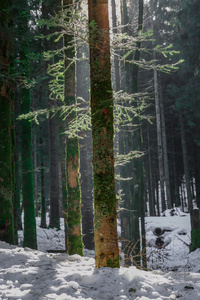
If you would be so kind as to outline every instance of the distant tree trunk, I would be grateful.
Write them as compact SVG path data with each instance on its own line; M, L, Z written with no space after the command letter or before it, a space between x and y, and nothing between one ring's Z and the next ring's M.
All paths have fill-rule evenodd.
M21 121L17 120L16 121L17 118L20 114L20 101L19 97L15 97L15 104L14 108L15 112L15 149L14 155L15 167L15 177L14 184L15 182L14 201L14 217L15 237L15 243L18 244L18 230L22 230L21 208L20 198L21 190L22 177L21 162Z
M32 128L31 124L28 120L24 119L21 121L22 129L22 163L23 181L22 192L23 196L24 218L24 237L23 246L28 247L33 249L37 249L36 223L35 216L34 194L33 181L33 169L32 146ZM29 30L28 25L28 16L27 1L23 0L22 8L18 10L18 28L20 43L20 65L21 75L25 77L28 81L30 76L29 53L29 47L28 34ZM30 96L30 89L24 85L20 89L21 110L21 114L27 114L30 110L31 97Z
M35 213L37 218L38 216L38 192L37 175L37 142L36 133L34 133L33 140L33 163L34 167L33 171L34 177L34 194L35 208Z
M44 149L43 138L41 138L40 141L40 146L41 150L40 155L40 162L41 168L40 172L41 182L41 222L40 226L41 228L45 228L47 227L46 220L46 205L45 192L44 188L45 184L44 179L45 179L44 172L44 155L43 153Z
M1 1L0 4L0 68L1 77L0 84L0 240L4 241L8 243L14 244L14 231L13 208L12 198L13 196L13 182L12 178L13 174L12 161L12 137L11 118L13 102L13 84L11 81L10 75L11 61L13 53L13 28L11 20L12 16L10 12L12 3L11 1Z
M171 191L170 182L169 169L167 144L166 129L165 122L164 103L163 97L161 91L160 94L160 106L161 120L161 124L163 145L163 149L164 167L165 179L166 187L166 191L167 199L168 209L171 209L172 208Z
M58 140L57 142L58 136L58 128L57 115L53 116L51 112L49 118L49 160L50 164L49 168L50 180L50 218L49 227L53 228L54 227L58 229L60 229L60 222L59 201L59 186L58 165ZM49 107L53 106L52 105L52 100L49 100ZM55 106L55 101L54 104Z
M120 91L121 87L120 86L120 78L119 61L117 55L115 55L114 57L114 61L115 77L115 89L116 91ZM112 5L112 19L113 33L116 34L117 32L117 24L116 9L116 5L115 1L117 0L113 0L111 1Z
M92 144L91 131L87 130L83 135L82 139L79 140L80 154L80 162L81 184L81 201L82 205L81 209L82 215L82 226L83 242L86 249L94 250L94 228L93 221L94 217L93 200L93 196L92 192L93 188L92 167ZM81 61L81 60L76 63L77 93L77 98L81 97L87 102L81 105L88 105L89 97L89 63L86 61ZM88 57L89 53L89 47L83 46L77 48L77 58L79 59L82 57L82 53ZM83 73L86 76L82 76Z
M181 132L181 136L182 150L183 160L184 170L186 182L187 197L188 207L188 211L190 212L193 207L192 206L192 198L190 182L190 176L189 171L188 158L186 142L185 133L184 125L183 121L183 117L181 113L179 113L180 128Z
M140 266L140 255L138 255L140 252L140 244L139 221L139 217L142 217L140 222L144 222L144 216L145 212L143 211L144 207L143 203L144 201L144 196L143 192L144 188L144 168L142 158L136 158L133 162L133 179L134 191L133 204L132 208L134 212L133 213L133 244L137 246L135 246L135 250L137 251L137 256L133 260L137 266ZM137 127L133 135L133 150L142 151L142 134L140 121L137 117L133 121ZM138 92L138 73L139 69L137 64L133 64L132 73L132 85L131 90L133 94ZM138 0L138 26L137 30L139 35L143 28L143 0ZM137 42L137 45L134 56L134 62L138 62L140 58L140 54L141 42ZM145 230L144 223L141 228ZM145 231L141 235L145 237Z
M121 85L126 92L130 93L131 89L131 80L132 76L131 71L131 67L129 63L127 62L125 62L125 63L121 65L121 70L123 74ZM121 0L121 21L122 26L125 26L122 28L122 32L125 33L129 34L129 26L128 28L129 23L129 19L127 7L127 1L125 0ZM125 54L124 52L123 54Z
M59 120L59 152L61 167L61 176L62 188L63 214L64 218L65 242L65 248L67 252L67 249L67 205L67 188L66 183L67 185L66 163L66 156L67 142L67 138L65 132L67 127L66 122L66 120L62 120L62 117L60 117Z
M67 249L69 254L76 254L83 255L83 248L81 228L81 198L79 177L80 157L78 141L76 137L71 138L67 137L66 163L67 177ZM70 105L74 105L74 112L71 113L67 119L68 127L71 120L76 119L76 95L75 62L73 64L71 61L75 55L75 46L65 51L65 70L67 70L65 73L65 103L70 106ZM64 39L64 46L70 46L74 36L65 34ZM74 1L70 0L64 0L63 5L72 5Z
M155 192L153 187L153 183L152 166L151 149L150 143L150 139L149 124L147 124L147 130L148 148L148 164L149 170L148 174L149 178L149 212L150 216L155 216Z
M173 203L174 202L176 207L179 207L181 205L179 189L179 181L178 176L179 176L177 172L176 163L176 157L174 145L174 140L175 138L173 133L172 142L172 147L173 163L173 180L171 184L171 185L173 188L172 190L174 195L174 199Z
M155 99L156 119L157 135L158 153L159 173L160 189L161 197L162 211L165 211L166 209L165 197L164 186L164 177L163 158L163 150L162 139L161 122L161 118L160 107L158 89L158 78L156 66L155 67L153 70L154 76L154 83ZM155 50L154 52L154 60L155 58Z
M91 90L91 111L92 131L93 153L93 169L94 191L94 209L95 216L94 220L95 232L95 263L96 267L119 267L119 253L117 227L117 217L116 206L117 202L115 188L114 163L114 157L113 140L114 136L113 119L113 100L111 78L110 48L109 41L109 29L108 6L108 2L99 0L89 0L88 4L89 14L90 54L90 68Z
M58 124L57 115L53 116L53 113L50 113L48 122L49 146L49 172L50 194L50 214L49 227L54 228L60 229L60 221L59 200L59 187L58 160L59 162L58 155ZM50 2L51 6L49 8L49 4L44 1L42 3L42 18L47 19L50 13L54 14L58 9L60 3L54 0ZM44 95L48 101L48 106L49 110L52 106L56 106L56 99L51 100L49 97L49 89L48 85L50 80L47 78L44 83L46 89ZM45 38L44 43L44 51L51 50L55 48L54 41L52 41L51 46ZM45 35L50 33L45 26L43 29L43 34ZM47 73L48 62L44 62L44 69Z

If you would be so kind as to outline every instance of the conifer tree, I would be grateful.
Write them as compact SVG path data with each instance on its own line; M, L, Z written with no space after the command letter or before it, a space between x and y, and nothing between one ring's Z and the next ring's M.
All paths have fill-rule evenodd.
M113 98L111 80L111 68L110 57L109 34L108 1L99 1L89 0L88 4L89 14L90 48L90 69L91 91L91 113L92 131L93 153L93 170L94 192L94 219L95 263L96 267L119 267L119 250L118 245L117 222L115 182L114 169L114 161L113 138L114 134L113 121Z

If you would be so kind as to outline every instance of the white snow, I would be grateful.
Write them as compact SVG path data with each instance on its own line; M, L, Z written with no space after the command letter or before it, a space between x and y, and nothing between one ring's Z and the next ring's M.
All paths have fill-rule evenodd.
M94 251L84 250L85 257L77 255L70 256L63 253L47 253L46 250L64 249L64 234L63 230L59 231L52 229L42 229L37 226L38 242L38 251L7 244L4 242L0 242L0 299L15 299L38 300L43 299L70 300L74 299L93 300L117 300L128 299L143 300L152 299L159 300L163 299L168 300L172 299L191 300L196 300L200 299L200 249L190 253L187 246L190 242L190 222L189 215L170 216L167 212L165 217L150 217L146 218L147 242L151 245L147 248L148 264L148 268L158 268L161 270L145 271L137 269L135 267L115 269L107 268L96 269L94 266ZM155 248L156 237L153 232L156 227L161 227L164 231L162 237L165 247L160 249ZM18 232L22 241L22 232Z

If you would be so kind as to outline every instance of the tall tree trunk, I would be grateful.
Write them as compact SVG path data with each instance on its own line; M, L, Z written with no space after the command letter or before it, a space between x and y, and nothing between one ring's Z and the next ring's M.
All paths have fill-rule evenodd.
M183 159L184 170L186 183L187 196L188 208L189 213L193 207L192 206L192 198L190 182L190 176L189 171L188 158L186 142L185 133L184 125L183 121L183 117L181 113L179 113L180 128L181 134L182 151Z
M50 214L49 227L60 229L60 222L59 201L59 188L58 159L58 124L57 115L54 116L53 113L50 113L48 122L49 146L49 172L50 194ZM59 3L54 0L50 2L51 8L49 11L49 3L43 2L42 5L42 15L43 19L47 19L49 15L49 12L53 14L58 10ZM52 109L52 106L56 106L56 99L51 100L49 96L49 89L48 85L50 80L47 78L44 83L46 89L43 96L48 99L48 107ZM50 44L45 38L44 43L44 51L51 50L55 48L54 41L50 41L54 44ZM43 29L43 34L46 35L50 33L45 26ZM48 62L44 62L44 68L47 73L48 66Z
M33 168L34 180L34 194L35 208L35 213L37 218L38 216L38 192L37 175L37 143L36 132L34 132L33 139L33 162L34 170Z
M0 86L0 213L0 239L9 243L14 244L14 231L13 208L12 198L13 196L13 182L12 147L13 149L12 138L11 118L13 102L13 84L10 77L11 62L13 53L13 31L12 16L10 12L12 3L11 1L0 1L0 29L1 33L0 38L0 70L1 75Z
M45 192L44 188L45 184L44 179L45 179L44 172L45 174L44 159L44 142L42 136L40 139L40 149L41 147L40 156L40 164L41 168L40 172L41 182L41 222L40 226L41 228L45 228L47 227L46 220L46 205Z
M174 140L175 138L173 133L172 142L172 147L173 163L173 180L171 185L173 186L174 202L176 207L179 207L181 204L179 189L179 175L177 171L176 162L176 156L174 144Z
M147 124L147 131L148 149L148 164L149 170L148 174L149 180L149 212L150 216L155 216L155 193L153 185L152 165L151 150L150 139L149 124Z
M34 194L33 181L33 169L32 146L32 128L31 124L28 120L24 119L21 121L22 129L22 163L23 181L22 192L23 196L24 216L24 237L23 246L28 247L33 249L37 249L36 223L35 216ZM28 34L29 30L28 25L28 12L27 1L23 0L22 6L18 11L18 25L20 44L20 63L21 75L25 77L28 81L30 76L29 53L29 45ZM30 110L30 102L31 104L30 89L24 85L20 90L21 110L21 114L27 114Z
M82 226L83 242L86 249L94 250L94 220L93 197L93 192L92 163L92 143L91 130L87 130L87 131L83 133L82 139L79 140L80 154L80 162L81 184L81 202L82 204L81 208L82 218ZM77 98L81 97L87 102L80 105L83 106L88 106L89 98L89 85L90 87L89 78L90 75L89 70L89 64L88 60L80 60L85 55L88 59L89 53L89 45L83 45L78 47L77 48L77 55L76 74L77 84L76 88Z
M15 150L14 154L15 166L15 177L14 184L15 182L14 201L14 219L15 239L15 243L18 244L18 230L22 230L21 208L20 198L22 181L21 162L21 121L17 120L16 121L17 118L20 114L20 101L19 97L15 97L15 108L14 106L15 113Z
M155 100L156 120L157 134L158 154L159 173L160 189L161 197L162 211L165 211L166 209L165 197L164 186L164 176L163 157L163 147L162 140L161 121L160 105L159 101L158 84L158 76L156 66L155 66L153 70L154 76L154 82ZM154 52L154 61L155 59L155 50Z
M123 78L121 78L121 85L126 92L130 93L131 89L131 80L132 76L131 71L131 67L129 63L127 62L126 62L120 66L123 74ZM129 23L129 19L127 7L127 1L125 0L121 0L121 22L122 26L124 26L122 30L122 33L126 33L129 34L129 26L128 28ZM124 54L126 53L121 53Z
M94 0L89 0L88 5L89 14L90 54L90 68L91 90L91 111L92 131L93 153L93 169L94 191L94 202L95 250L95 263L96 267L119 267L119 253L117 227L117 217L116 206L117 202L115 188L114 161L114 157L113 140L114 136L113 119L113 100L111 78L110 48L109 35L108 1Z
M134 192L132 208L134 212L133 215L133 241L136 246L137 242L137 246L135 248L138 253L140 252L140 243L139 222L139 217L143 217L140 222L144 222L144 218L145 212L143 211L144 207L143 203L144 201L144 197L143 193L144 187L144 168L142 158L136 158L133 162L133 167L134 173L133 178ZM142 134L140 121L137 117L133 121L137 127L133 135L133 150L141 151L142 145ZM138 73L139 69L137 64L133 64L132 73L132 85L131 89L132 93L138 93ZM138 28L137 30L139 35L143 28L143 0L138 0ZM140 58L140 54L141 42L137 42L137 47L135 51L134 58L134 62L138 62ZM137 255L136 258L132 258L137 266L141 265L140 264L140 255ZM141 227L143 231L145 228L144 223ZM145 238L145 231L141 233Z
M76 254L83 255L83 247L81 229L81 198L79 176L80 157L78 141L76 137L71 138L67 136L66 162L67 178L67 249L69 254ZM75 63L70 62L75 56L76 51L74 46L65 50L65 70L67 70L65 73L65 103L69 106L74 104L74 110L67 119L68 125L69 127L70 122L77 117L75 109L76 109L76 92ZM70 46L74 36L65 34L64 39L64 46ZM69 6L73 4L73 0L64 0L63 4Z
M160 106L161 120L161 124L163 145L163 149L164 167L165 179L166 187L166 191L167 199L168 209L171 209L172 208L171 191L170 182L169 169L167 144L166 129L165 122L164 103L162 92L160 90Z
M60 229L60 222L59 201L59 185L58 164L58 128L57 115L53 116L52 112L51 114L50 112L49 121L49 160L50 166L49 164L50 188L50 219L49 226L53 228L54 227L58 229ZM52 105L52 100L49 100L49 107L53 106ZM55 101L54 104L55 106Z
M116 91L120 91L121 87L120 86L120 78L119 61L117 55L115 55L114 57L114 61L115 77L115 89ZM117 24L116 9L116 5L115 1L117 0L113 0L111 1L112 5L112 19L113 33L116 34L117 32ZM115 53L118 54L118 51Z

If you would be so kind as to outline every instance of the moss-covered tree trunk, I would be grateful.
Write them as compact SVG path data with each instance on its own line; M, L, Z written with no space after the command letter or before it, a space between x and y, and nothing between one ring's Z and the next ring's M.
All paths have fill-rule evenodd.
M114 136L113 121L113 100L111 80L111 69L110 58L109 35L108 1L94 0L89 0L88 5L89 9L90 53L90 68L91 90L91 111L92 131L93 153L93 170L94 192L94 209L95 243L95 263L96 267L119 267L119 253L117 227L116 198L115 186L114 165L113 136Z
M67 251L70 255L75 254L83 255L83 247L81 229L81 197L79 177L79 169L80 165L79 160L79 152L78 139L75 137L71 138L67 136L66 162L67 182L67 203L68 204L64 203L64 209L67 204ZM75 63L71 63L71 59L73 59L75 55L75 46L68 48L65 52L65 69L67 70L65 73L65 102L68 106L70 105L74 105L74 109L76 108L76 92L75 67ZM64 35L64 46L70 46L73 39L73 36L69 35ZM73 110L67 119L68 125L71 120L76 118L76 112L77 111ZM62 5L73 5L73 0L64 0Z
M12 27L10 11L12 2L8 0L0 1L0 71L1 75L0 84L0 239L9 243L14 244L14 232L13 211L12 196L13 198L12 161L12 139L11 118L13 98L13 85L10 79L10 73L12 49L12 37L13 39L12 31Z
M24 216L24 237L23 246L28 247L33 249L37 249L36 223L35 214L34 198L33 177L33 169L32 146L32 129L31 124L28 120L24 119L21 121L22 129L21 133L22 135L22 165L23 179L22 192L23 196ZM23 0L21 3L21 7L18 11L18 30L20 42L20 68L21 76L28 81L30 76L29 55L29 45L28 34L29 30L28 25L28 12L27 1ZM30 89L24 83L20 90L21 114L27 114L30 110L30 102L31 104Z

